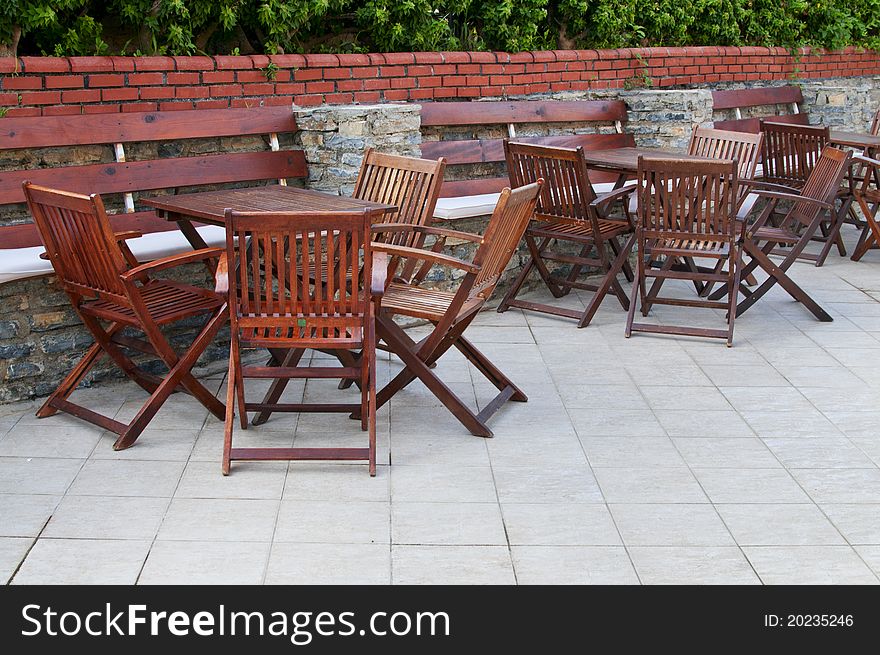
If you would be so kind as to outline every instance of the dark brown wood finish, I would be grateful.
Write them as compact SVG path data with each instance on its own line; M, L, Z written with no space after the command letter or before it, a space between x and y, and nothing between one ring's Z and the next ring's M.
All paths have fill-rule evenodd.
M376 473L376 409L375 306L384 291L387 262L383 259L374 265L371 244L371 211L363 207L358 211L268 213L227 211L225 217L227 238L226 255L230 298L234 298L231 315L231 339L222 473L228 475L233 460L276 459L359 459L368 461L370 476ZM319 411L359 413L363 430L369 431L366 448L282 448L274 449L233 447L234 406L237 402L241 429L247 429L247 412L300 412ZM360 404L279 403L280 395L256 404L245 401L245 378L328 378L359 379L361 392ZM329 367L299 365L303 352L309 348L333 351L362 350L357 366ZM241 348L268 348L274 357L266 367L241 364Z
M493 434L486 421L509 400L526 402L527 396L464 336L464 332L490 297L515 251L530 220L543 180L511 191L504 189L483 236L446 230L440 232L479 244L473 262L467 262L431 250L406 247L385 242L374 244L374 250L396 257L451 266L465 273L456 291L429 289L402 281L391 281L385 292L377 318L377 334L391 351L401 359L405 366L378 394L378 406L385 404L399 391L419 378L473 435L489 437ZM498 389L500 393L479 412L471 410L432 370L432 366L452 347L458 349L480 373ZM395 322L395 315L427 320L435 327L431 333L416 344ZM435 232L436 228L389 223L373 227L384 232Z
M791 193L779 190L779 186L765 185L761 181L752 182L753 192L767 199L768 203L757 220L747 228L743 246L745 255L751 257L742 270L743 277L760 268L769 276L754 291L740 283L739 292L745 297L736 305L738 317L777 284L808 309L820 321L829 322L833 320L809 295L788 276L787 272L825 220L833 220L835 213L834 201L850 163L851 153L826 145L801 191ZM781 220L774 225L769 222L779 201L790 201L790 208ZM771 261L770 256L778 245L790 246L781 262ZM727 293L727 288L721 288L709 297L717 301Z
M525 232L525 240L531 256L497 308L500 313L515 307L577 319L579 328L588 325L607 293L612 290L623 308L628 309L627 295L616 277L622 270L630 280L633 276L626 259L633 245L634 231L627 202L623 202L624 219L611 218L610 213L615 200L625 200L624 196L613 192L597 198L591 183L583 149L564 149L505 141L511 186L517 187L532 183L541 177L546 181L536 207L534 221ZM551 305L516 299L517 295L533 269L537 272L554 297L561 298L575 288L595 291L594 296L583 312ZM599 284L590 284L576 279L585 267L598 269L603 277ZM548 262L572 264L570 271L564 276L552 275L547 267ZM580 251L577 257L561 251L557 246L574 243ZM625 194L634 191L631 187L620 191Z
M853 159L862 167L862 176L854 191L854 196L863 215L866 223L858 243L851 257L852 261L858 261L870 250L880 248L880 224L878 224L877 216L880 205L880 160L864 156L858 156Z
M793 113L773 116L771 120L778 122L803 125L809 124L809 118L807 114L799 112L798 104L804 102L800 87L794 86L783 86L742 89L720 90L712 92L714 110L735 110L736 118L714 122L714 128L733 131L756 133L760 132L760 121L769 116L749 117L743 118L740 110L761 106L789 105Z
M728 347L732 346L735 312L734 299L726 303L710 300L659 296L661 289L666 279L682 279L702 282L723 282L728 289L738 289L740 279L742 223L736 221L739 179L738 162L730 160L691 160L642 157L639 162L637 183L638 203L637 241L639 254L637 275L632 287L625 335L628 339L633 332L675 334L726 339ZM636 300L640 301L642 315L646 317L654 304L728 310L727 329L635 323ZM691 260L698 257L724 261L728 267L727 272L698 270L695 266L687 268L672 268L678 259ZM647 279L654 279L651 288L647 287Z
M62 410L118 434L114 447L118 451L132 445L170 394L179 389L189 392L219 418L224 417L224 406L189 373L197 359L227 320L227 303L223 294L159 277L161 271L188 263L219 258L222 249L204 249L170 257L139 266L126 246L113 233L100 197L96 195L87 196L25 184L24 193L55 271L76 312L95 340L94 345L36 413L41 419ZM132 421L125 424L73 403L68 398L103 353L109 356L122 371L151 395ZM160 326L200 316L208 315L207 322L184 353L177 353L162 333ZM122 351L123 346L157 355L170 370L163 379L142 370ZM143 338L133 338L120 333L125 328L133 328L143 333Z

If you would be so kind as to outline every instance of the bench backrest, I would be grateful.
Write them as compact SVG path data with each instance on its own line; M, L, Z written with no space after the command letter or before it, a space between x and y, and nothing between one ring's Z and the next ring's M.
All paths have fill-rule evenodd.
M582 147L586 150L597 150L631 146L635 145L632 135L622 133L622 125L626 120L626 104L622 101L549 101L471 102L431 102L422 105L421 120L422 127L505 125L507 136L519 142L569 148ZM502 164L505 160L502 138L484 139L477 138L466 140L422 141L422 156L431 159L445 157L449 166L468 164ZM517 126L532 124L575 123L607 122L615 125L612 133L570 134L551 136L522 136L517 134ZM460 181L446 181L441 188L440 197L452 197L497 192L510 184L506 177L485 177ZM616 176L598 173L590 175L593 182L615 181Z
M772 121L802 125L810 124L808 114L800 112L799 103L803 103L803 95L799 86L781 86L744 89L720 90L712 92L714 111L734 110L735 118L727 120L714 121L714 127L718 129L741 132L760 133L760 119L772 116ZM770 114L759 116L743 117L742 110L756 107L784 105L790 108L791 113L782 115Z
M25 202L22 181L77 193L124 194L125 212L111 218L114 229L154 232L176 229L176 225L157 218L153 212L135 211L133 192L266 180L281 180L304 177L308 173L302 151L284 151L280 149L277 134L296 131L295 119L289 106L205 110L140 112L49 117L4 118L0 123L0 149L64 148L93 145L112 145L115 162L6 171L0 172L0 206ZM266 135L270 149L263 151L164 157L138 161L126 161L125 145L133 143L244 136ZM16 248L41 245L33 224L0 227L0 248Z

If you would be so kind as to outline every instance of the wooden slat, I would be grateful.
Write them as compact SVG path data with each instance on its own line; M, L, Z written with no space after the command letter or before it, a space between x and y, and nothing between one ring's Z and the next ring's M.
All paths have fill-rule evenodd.
M500 192L503 188L511 186L508 177L487 178L444 182L440 191L440 197L444 198L493 193ZM599 183L616 182L619 176L618 174L591 170L589 174L592 183Z
M297 126L290 106L233 108L211 110L148 112L49 117L5 117L0 124L0 149L7 149L120 143L260 134L295 131Z
M626 121L626 104L622 101L514 101L512 102L432 102L423 104L421 112L421 126L438 126L525 123L602 121Z
M712 91L714 110L741 108L777 104L799 103L803 101L802 90L796 86L784 86L780 87L771 87Z
M446 157L448 165L497 162L504 161L503 139L481 139L475 140L438 141L423 142L421 148L423 157L431 159ZM548 146L574 148L582 147L586 150L599 150L635 146L633 135L613 133L610 134L595 134L563 135L539 137L517 137L512 141Z
M775 122L803 125L809 124L809 115L805 113L798 113L800 114L775 115L742 119L736 119L717 121L714 122L714 128L717 129L741 132L746 132L756 134L760 132L760 120L767 120Z
M118 163L95 164L83 166L0 172L0 204L25 202L21 184L25 179L34 183L68 191L99 194L133 192L196 185L215 184L268 179L304 177L308 172L303 151L268 151L252 153L232 153L194 157Z
M157 217L153 211L143 211L129 214L111 215L110 219L114 232L137 231L143 234L177 230L176 224ZM32 223L4 226L0 227L0 250L41 246L42 242L37 231L36 226Z

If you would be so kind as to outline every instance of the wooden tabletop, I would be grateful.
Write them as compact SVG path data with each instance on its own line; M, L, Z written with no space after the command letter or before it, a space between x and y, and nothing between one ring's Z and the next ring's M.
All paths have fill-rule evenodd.
M239 211L261 211L272 212L295 211L348 211L366 208L378 214L395 210L394 206L365 201L306 189L277 185L259 187L159 196L141 199L142 204L155 208L159 216L168 220L177 220L191 218L201 223L223 226L226 207Z
M875 149L880 148L880 137L866 133L830 130L829 134L829 138L832 144L864 149Z
M675 150L652 148L627 147L621 148L585 152L585 158L588 168L619 173L635 173L637 169L639 156L665 157L688 160L705 160L706 158L693 155L689 155Z

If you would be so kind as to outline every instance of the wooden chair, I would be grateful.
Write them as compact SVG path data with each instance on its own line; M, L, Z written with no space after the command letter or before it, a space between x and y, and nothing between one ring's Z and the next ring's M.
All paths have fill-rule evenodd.
M861 179L854 192L856 201L865 219L865 225L859 240L851 257L852 261L859 261L870 250L880 246L880 225L877 220L877 214L880 207L880 168L880 160L862 156L853 157L861 169Z
M639 250L638 269L631 293L625 336L629 338L633 332L645 332L719 338L726 339L727 345L732 346L735 312L733 301L726 303L711 300L662 297L658 294L667 279L725 282L727 288L734 289L739 285L741 265L741 250L739 244L743 223L736 221L739 178L738 163L730 160L713 160L701 161L640 157L637 176L638 204L637 242ZM637 296L640 300L642 316L646 316L654 304L721 309L728 309L727 330L671 325L656 325L634 322ZM676 259L692 259L696 257L720 260L727 263L727 272L705 272L693 268L672 270ZM654 280L649 290L646 285L648 277Z
M823 220L832 220L835 213L834 201L850 163L851 153L827 145L823 150L800 193L789 193L772 189L763 189L757 182L754 192L768 199L768 203L755 223L747 227L743 245L744 251L751 258L743 268L742 275L748 275L760 267L769 277L753 291L741 284L738 291L746 297L737 305L736 314L740 315L777 284L787 291L796 301L800 302L821 321L829 322L833 320L814 300L787 275L787 271L796 260L820 226ZM782 220L775 225L769 224L769 217L775 212L777 203L781 200L790 202L790 208ZM771 260L770 256L778 245L788 246L783 259L778 263ZM725 287L711 295L710 299L717 300L729 291Z
M761 129L764 139L762 154L763 182L789 187L785 192L802 189L830 138L830 129L824 126L796 125L761 120ZM840 231L853 201L853 194L848 184L838 190L836 197L840 202L839 210L820 224L820 230L812 239L824 243L819 255L802 252L800 258L820 266L824 263L832 247L836 245L840 255L845 257L846 251Z
M210 248L187 252L139 265L125 244L124 239L140 236L137 232L114 234L100 196L94 194L89 196L50 189L24 182L24 194L51 263L76 312L96 342L36 413L41 418L63 411L117 434L114 450L122 450L132 445L171 393L180 389L191 394L221 420L225 412L223 404L189 373L192 367L227 319L227 306L224 294L153 276L163 271L183 264L217 259L223 253L221 248ZM150 397L130 423L125 424L69 401L69 397L102 355L106 354L130 378L149 393ZM160 327L206 314L208 321L183 354L174 351ZM158 377L139 368L122 349L134 350L159 357L170 371L163 377ZM123 332L128 327L143 332L143 338L136 338Z
M588 325L609 290L613 291L624 310L628 309L628 298L617 277L622 270L628 280L632 280L632 273L627 258L634 242L634 228L626 202L622 203L624 219L611 218L609 213L614 201L622 199L634 190L630 186L597 197L590 182L582 147L574 149L515 143L505 140L504 144L511 186L518 187L530 184L541 178L546 180L537 204L533 222L526 231L525 238L530 257L500 303L497 311L502 312L513 307L577 319L579 328ZM595 291L594 295L584 312L517 299L517 294L534 268L555 298L566 296L574 288ZM577 277L585 267L598 268L603 277L597 285L579 281ZM578 256L550 250L551 245L570 242L580 248ZM546 262L570 264L571 270L564 276L553 275ZM619 238L626 238L626 243L620 243Z
M444 291L393 281L387 287L377 318L377 334L407 367L399 373L378 393L377 403L380 407L415 379L421 380L473 435L488 437L493 435L487 424L488 419L509 400L526 402L527 396L464 336L464 332L490 297L523 236L544 180L513 190L504 189L483 236L455 232L456 237L479 244L472 263L465 262L445 254L388 243L376 243L373 248L392 257L408 258L449 266L464 271L465 275L456 291ZM439 379L430 367L452 347L457 348L500 392L478 413L474 412ZM430 335L416 344L393 320L396 315L426 320L435 326ZM386 232L420 231L431 235L437 228L388 224L373 227Z
M235 271L228 275L231 304L231 341L224 448L222 470L226 476L233 460L368 460L370 476L376 475L376 392L374 303L383 294L387 264L383 255L374 265L371 245L369 212L340 212L242 213L226 210L228 269ZM238 403L241 428L247 429L247 411L271 412L358 412L363 430L369 431L367 448L237 448L232 446L234 403ZM359 404L321 403L280 403L279 397L258 403L246 403L244 380L248 378L300 379L309 378L358 379L362 397ZM356 366L330 367L297 365L307 348L330 351L361 349L363 354ZM241 348L268 348L273 358L267 366L244 366L241 362Z

